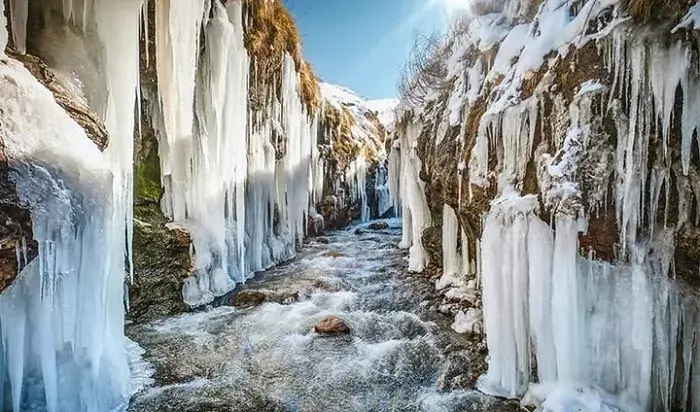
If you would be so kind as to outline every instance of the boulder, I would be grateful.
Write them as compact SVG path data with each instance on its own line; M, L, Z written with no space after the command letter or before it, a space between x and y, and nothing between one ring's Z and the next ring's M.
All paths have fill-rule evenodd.
M242 290L234 295L232 299L232 305L235 307L242 307L246 308L260 305L267 300L267 295L261 291L251 290Z
M389 227L388 223L383 221L379 221L377 222L373 222L366 227L370 230L379 231L388 229Z
M336 316L328 316L316 324L314 328L316 333L327 336L331 336L346 335L350 334L350 328L345 321Z

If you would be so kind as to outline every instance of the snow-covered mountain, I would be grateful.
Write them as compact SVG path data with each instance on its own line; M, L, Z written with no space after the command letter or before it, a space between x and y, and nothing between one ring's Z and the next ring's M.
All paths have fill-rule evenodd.
M374 112L381 123L387 130L392 130L395 119L394 111L400 100L394 98L378 99L371 100L363 98L353 91L345 87L324 82L320 84L322 97L331 103L339 109L344 106L351 110L358 122L359 126L363 128L368 126L365 114L369 112Z

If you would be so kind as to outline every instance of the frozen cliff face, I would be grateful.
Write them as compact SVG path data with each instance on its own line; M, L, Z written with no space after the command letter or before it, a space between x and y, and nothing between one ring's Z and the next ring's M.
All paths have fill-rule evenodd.
M18 248L17 265L21 270L17 281L0 295L3 362L3 403L16 411L37 408L52 411L102 411L123 407L130 394L130 373L124 336L124 282L130 263L132 146L134 126L134 113L138 82L138 32L140 1L116 2L98 0L91 3L88 11L80 4L82 20L73 32L97 51L104 76L100 88L106 97L101 120L84 106L88 101L72 87L82 83L79 74L72 73L65 84L60 71L53 72L28 55L18 57L37 74L37 79L16 60L2 56L0 90L4 101L0 137L18 196L31 215L33 237L38 249L35 260ZM40 18L25 2L11 2L13 49L17 51L49 49L58 56L61 47L40 42L25 26ZM34 4L46 17L62 5L66 20L45 24L69 25L67 19L77 13L78 3L40 2ZM111 137L104 153L89 138L103 133L102 120ZM64 44L63 54L68 55L73 51Z
M531 390L527 400L555 411L577 406L589 410L694 410L700 408L693 365L699 354L696 344L698 265L697 234L698 174L696 98L698 81L695 19L697 7L683 2L545 1L537 2L505 1L489 7L477 7L453 26L443 43L426 51L426 65L417 64L414 76L407 80L401 105L403 112L389 166L392 191L401 194L404 178L416 179L423 186L430 217L442 223L443 275L437 287L456 281L458 251L481 249L477 275L462 271L461 279L483 279L483 312L489 352L489 372L479 381L482 390L515 398ZM417 148L418 172L405 174L404 162L410 162L413 155L402 151L406 145ZM640 16L652 8L656 10L643 25ZM435 228L428 223L418 231L424 235ZM403 229L415 231L415 222L407 220Z
M84 132L55 101L50 91L42 86L19 62L6 58L0 66L0 92L4 101L0 132L19 197L30 211L34 238L38 243L38 257L31 262L18 250L18 265L22 270L16 283L0 295L0 322L2 327L3 375L8 377L10 391L5 394L14 411L27 410L29 402L40 402L48 411L86 410L97 411L111 409L126 401L129 391L129 374L124 347L122 290L124 278L123 232L113 232L121 226L113 224L114 206L112 184L114 177L111 164Z
M309 206L322 185L317 146L317 121L315 113L309 113L302 101L300 76L292 56L284 55L279 89L270 84L271 96L259 110L251 111L248 102L252 61L244 44L243 2L200 1L185 2L186 11L173 2L159 2L156 6L156 52L159 104L154 105L152 117L163 121L153 121L159 141L162 181L165 191L162 201L163 210L173 221L172 226L185 228L192 236L195 273L184 282L183 295L187 303L194 306L206 304L229 291L256 272L293 257L297 243L304 237L310 213ZM205 32L200 40L200 30Z

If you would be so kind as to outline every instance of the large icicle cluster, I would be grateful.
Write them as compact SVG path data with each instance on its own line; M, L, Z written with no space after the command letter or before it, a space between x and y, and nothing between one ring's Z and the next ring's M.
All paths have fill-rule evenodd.
M612 264L578 256L578 234L585 229L585 224L564 216L557 217L554 231L534 214L539 205L535 195L520 197L511 192L495 200L486 220L482 241L484 316L490 357L488 373L479 381L480 388L486 392L509 397L523 396L530 388L530 401L545 401L544 405L556 411L571 405L599 411L673 410L677 408L695 410L698 406L699 375L691 372L700 355L696 342L700 310L696 294L686 295L680 286L668 278L673 252L672 233L666 230L649 242L635 246L633 262ZM529 387L530 377L535 370L540 384Z
M417 140L422 128L420 124L410 123L402 133L402 138L394 142L389 162L391 194L395 211L401 211L403 229L400 247L409 248L409 270L419 272L423 270L430 261L422 242L422 236L423 230L431 226L431 217L426 200L424 187L425 183L420 179L421 163L417 150Z
M426 88L424 77L409 86L414 88L404 101L404 124L389 160L391 193L403 195L404 147L416 134L435 141L412 146L426 149L420 156L429 166L420 172L431 175L448 136L455 136L457 183L434 174L427 181L442 183L442 194L450 193L443 186L459 185L456 214L466 220L489 211L483 221L474 218L467 226L482 226L479 270L483 285L483 310L489 354L489 371L479 382L483 390L512 398L524 396L546 410L682 410L700 410L697 367L700 354L697 343L698 315L697 292L675 277L679 274L678 253L687 253L687 236L697 232L698 178L698 155L694 151L698 130L698 63L696 23L698 5L691 7L684 19L642 26L627 14L628 2L614 0L563 2L556 0L536 2L512 0L475 9L457 23L431 58L444 68L445 78ZM447 205L443 213L443 276L437 287L452 281L457 265L457 237L463 230ZM410 233L416 226L409 218L403 228ZM603 248L606 261L598 260L597 247ZM685 259L685 272L697 270Z
M100 40L104 52L106 88L109 96L106 113L106 124L112 138L104 154L89 140L84 131L56 102L53 95L18 62L5 57L0 67L0 95L4 96L0 124L0 135L20 198L30 209L35 238L39 246L38 258L31 262L21 261L22 270L16 283L0 295L1 349L2 403L15 411L40 409L50 411L104 411L124 407L130 394L130 374L124 335L124 303L125 257L130 257L131 182L134 112L138 82L138 32L140 1L117 2L98 0L90 3L90 12L81 4L84 27ZM18 51L25 51L28 2L14 1L11 11L14 44ZM78 5L65 1L64 10L68 19L76 13ZM3 49L7 38L4 23L0 29Z
M289 55L284 58L280 93L274 97L264 113L249 113L248 96L250 58L244 44L242 1L232 1L223 5L218 1L189 0L183 3L171 1L158 2L156 21L156 56L163 124L158 133L164 191L163 208L175 223L188 229L192 236L196 258L195 274L185 281L183 293L186 302L191 305L202 305L229 291L252 274L294 256L296 243L304 236L313 191L319 192L321 175L316 150L316 119L303 106L300 96L300 80L293 60ZM199 32L204 27L204 44L199 45ZM281 159L276 157L277 152L285 153ZM200 59L199 48L205 50Z

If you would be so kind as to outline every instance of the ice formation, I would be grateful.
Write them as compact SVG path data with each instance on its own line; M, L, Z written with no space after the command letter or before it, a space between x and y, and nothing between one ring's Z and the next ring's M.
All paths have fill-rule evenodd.
M417 139L422 127L422 124L412 123L404 129L401 140L396 140L389 159L390 171L390 186L395 210L399 210L400 205L403 229L400 247L409 249L409 270L419 272L427 266L429 258L422 242L422 231L430 226L431 218L424 191L425 182L420 179L421 162L417 153Z
M129 374L123 336L124 308L123 304L124 260L124 222L114 217L116 205L113 198L114 164L87 138L83 129L58 106L49 90L43 87L19 62L8 60L0 66L0 91L4 102L0 130L7 155L14 170L13 176L20 199L30 207L35 238L39 244L39 257L23 269L14 285L0 295L0 322L2 326L2 364L3 386L11 389L6 395L15 412L29 409L29 403L38 403L48 411L101 411L114 409L129 398Z
M187 228L192 235L196 259L195 273L184 282L183 295L187 303L194 306L208 303L215 297L230 291L237 283L244 282L252 273L294 256L296 244L305 233L310 201L319 197L322 189L323 169L316 146L316 118L304 108L300 97L299 78L293 59L288 55L284 59L279 96L275 95L264 113L250 113L247 105L250 59L244 46L243 7L241 1L231 1L224 5L217 1L209 3L201 0L183 2L160 2L157 11L157 56L161 107L164 123L158 131L162 178L165 189L163 208L177 225ZM275 144L283 147L284 158L277 160ZM204 27L203 45L199 44L199 30ZM198 60L200 47L205 51ZM358 173L358 184L364 175Z
M586 227L568 217L558 217L555 223L556 233L535 215L536 199L531 196L521 197L510 194L495 200L486 221L483 237L484 318L490 356L488 373L479 381L480 388L486 392L511 397L522 396L528 390L529 376L536 369L539 382L551 385L552 394L564 390L570 399L586 403L578 392L566 388L566 384L587 384L599 389L599 394L614 394L615 402L624 410L669 410L680 405L697 406L698 375L689 371L700 353L694 342L697 327L698 303L696 296L686 294L680 285L668 278L673 248L671 234L666 230L650 243L635 246L633 262L612 264L578 256L578 233ZM531 364L531 353L537 363Z
M137 0L119 2L96 0L89 5L64 2L63 9L67 19L80 13L83 29L96 30L90 33L102 48L104 87L108 94L104 120L110 134L110 143L102 154L84 131L56 102L51 92L42 85L17 61L6 59L0 66L0 93L4 97L0 131L18 194L30 210L34 234L39 246L38 257L24 266L15 283L0 295L0 314L3 360L0 364L4 383L1 403L15 411L40 409L50 411L105 411L125 407L132 389L124 335L124 277L131 267L132 172L134 117L139 81L139 29L141 2ZM12 37L17 51L24 52L26 41L27 2L13 0L11 9ZM3 49L8 37L3 24L0 30Z
M395 202L406 202L403 173L406 147L424 124L431 137L425 158L433 160L431 150L440 151L448 128L463 125L457 140L459 173L468 172L468 190L459 189L459 207L472 208L476 192L495 198L484 221L477 270L483 284L483 313L489 353L489 372L479 381L482 390L511 398L530 394L544 410L700 410L696 367L700 354L697 343L698 311L697 294L675 278L674 255L676 236L697 224L698 176L695 148L698 126L697 50L693 39L698 6L694 4L676 27L676 22L641 29L627 14L625 2L614 0L572 2L513 0L491 5L486 12L476 10L458 23L436 53L445 65L445 79L434 88L417 88L423 102L404 102L409 125L400 131L389 159L391 193L402 194ZM587 231L587 222L607 213L617 222L619 241L607 263L579 251L579 237ZM443 212L443 280L455 272L457 224L447 210ZM404 245L410 245L415 221L404 219ZM534 170L538 187L525 188ZM583 68L598 57L602 63L588 71ZM477 113L477 121L467 125L465 114ZM583 75L572 87L569 76ZM534 373L541 386L530 386ZM687 34L671 36L684 29Z

